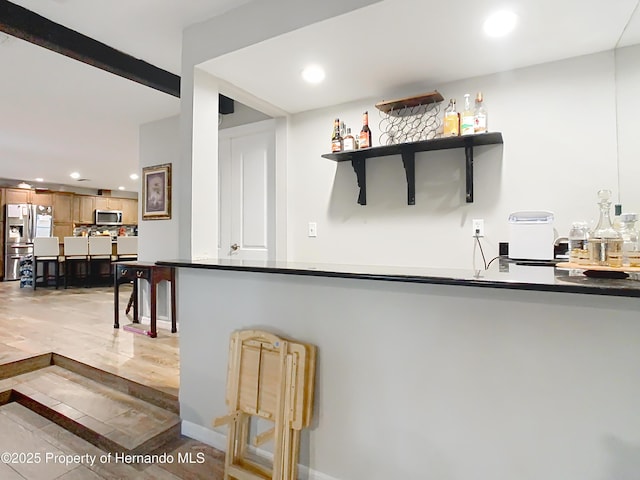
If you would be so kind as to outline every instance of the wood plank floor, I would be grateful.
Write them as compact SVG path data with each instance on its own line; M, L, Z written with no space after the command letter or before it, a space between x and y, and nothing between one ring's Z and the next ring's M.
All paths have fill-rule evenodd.
M30 288L19 288L19 282L0 282L0 363L39 353L55 352L129 379L172 394L177 395L179 387L179 335L160 328L156 339L113 328L113 287L75 288L64 289L40 288L34 291ZM126 306L131 289L124 285L121 291L120 306ZM129 323L121 311L121 325Z
M56 289L50 288L33 289L19 287L19 282L0 282L0 364L42 353L55 352L111 373L177 396L179 387L179 334L173 334L160 328L156 339L113 328L113 289L109 287ZM139 478L222 479L224 457L222 453L206 445L184 437L154 452L169 454L175 461L178 452L191 454L193 459L204 459L204 462L125 465L99 465L94 468L86 463L73 464L73 468L30 468L24 465L20 468L0 463L0 477L39 480L43 478ZM41 445L40 451L63 452L71 454L102 453L99 449L23 407L8 403L0 413L0 424L4 420L5 425L0 428L10 438L23 438L24 451L32 451L31 446ZM131 289L123 285L120 302L122 309L126 305ZM121 325L129 322L121 312Z

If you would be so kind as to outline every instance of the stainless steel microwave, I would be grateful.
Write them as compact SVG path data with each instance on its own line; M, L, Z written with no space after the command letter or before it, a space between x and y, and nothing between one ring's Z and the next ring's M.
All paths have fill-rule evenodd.
M95 210L95 219L94 223L97 225L123 225L123 215L122 211L114 210Z

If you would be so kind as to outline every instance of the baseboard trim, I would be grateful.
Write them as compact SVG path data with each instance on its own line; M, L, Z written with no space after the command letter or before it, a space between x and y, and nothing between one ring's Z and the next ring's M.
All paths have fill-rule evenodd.
M227 442L226 435L220 433L197 424L182 419L182 433L183 435L199 441L211 446L221 451L226 452Z
M172 325L169 317L163 316L158 316L156 320L156 327L160 329L171 330ZM150 325L150 317L145 315L140 315L139 318L140 323L143 324ZM179 330L179 321L176 325L176 329Z
M224 452L226 451L227 443L226 435L191 422L184 420L182 422L182 435L186 436L204 443ZM303 465L298 464L298 475L299 479L310 480L339 480L338 478L330 476ZM272 456L269 452L259 449L255 453L266 458L271 458Z

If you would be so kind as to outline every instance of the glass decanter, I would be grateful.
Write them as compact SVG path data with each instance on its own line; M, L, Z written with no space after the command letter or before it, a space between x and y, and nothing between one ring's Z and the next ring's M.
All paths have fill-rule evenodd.
M619 232L613 228L610 216L611 198L611 190L603 190L598 191L600 213L599 220L596 226L590 233L588 242L589 256L591 264L600 265L608 265L610 253L620 253L622 249L623 241Z

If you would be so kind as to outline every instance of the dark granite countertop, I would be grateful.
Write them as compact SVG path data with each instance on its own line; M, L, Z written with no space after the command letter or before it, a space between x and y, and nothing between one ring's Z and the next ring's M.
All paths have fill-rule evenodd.
M502 261L487 270L477 270L390 266L379 266L306 263L275 261L221 260L175 260L157 261L159 265L198 269L227 270L283 274L361 279L464 286L589 294L631 297L640 297L640 277L631 276L625 279L597 278L586 277L580 270L559 269L552 266L541 266L521 265L507 261Z

